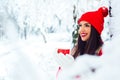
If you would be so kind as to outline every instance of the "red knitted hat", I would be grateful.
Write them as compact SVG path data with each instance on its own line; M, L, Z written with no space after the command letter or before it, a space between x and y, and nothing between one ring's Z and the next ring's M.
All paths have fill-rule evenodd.
M108 14L108 8L104 7L100 7L97 11L88 12L83 14L78 20L78 24L82 21L86 21L90 23L92 26L93 24L93 27L97 30L100 35L103 29L104 23L104 16L105 18Z

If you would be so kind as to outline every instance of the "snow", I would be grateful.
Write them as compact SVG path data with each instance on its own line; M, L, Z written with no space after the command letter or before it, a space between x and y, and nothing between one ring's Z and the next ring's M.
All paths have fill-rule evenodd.
M50 71L52 72L51 73L53 73L52 71L56 71L54 69L55 69L54 67L57 65L56 63L52 61L52 63L51 63L50 59L51 60L52 55L51 55L46 52L53 53L51 50L47 49L47 51L44 50L46 50L45 47L46 45L45 44L41 44L40 42L40 44L33 42L32 45L30 41L30 43L25 41L19 42L14 44L14 43L7 45L5 45L5 44L1 46L1 49L3 49L2 53L3 52L5 53L1 54L0 63L1 67L0 65L1 78L9 80L11 79L12 80L35 80L33 79L37 80L41 79L42 80L46 78L46 76L49 76L49 78L50 79L51 76ZM42 54L43 51L47 53L46 54ZM37 45L42 45L44 46L39 46ZM51 65L50 64L54 64L54 65L49 66ZM51 69L49 68L53 68L53 69L49 70ZM23 43L24 42L26 43ZM47 61L48 60L50 61ZM43 77L45 78L42 78Z
M119 23L120 25L119 18L119 5L115 4L120 2L118 1L120 0L113 0L115 1L110 0L93 0L91 1L87 0L81 1L83 0L50 0L15 0L1 0L0 3L0 58L0 80L56 80L56 75L58 71L59 66L62 66L62 70L59 72L57 80L111 80L115 79L116 80L120 80L120 68L119 70L120 64L119 62L120 58L119 44L120 39L119 30ZM58 48L69 49L73 48L72 47L72 34L71 34L74 29L73 27L74 23L73 18L73 6L76 5L76 13L77 19L83 13L89 10L95 10L99 7L104 5L105 6L111 5L112 6L112 16L114 17L107 17L105 20L105 27L103 32L102 33L102 37L104 41L103 52L104 54L100 57L85 55L78 57L75 61L71 60L72 64L71 65L69 60L72 56L63 55L59 56L59 55L56 56ZM112 38L108 37L112 34L114 34ZM60 57L59 59L57 58Z

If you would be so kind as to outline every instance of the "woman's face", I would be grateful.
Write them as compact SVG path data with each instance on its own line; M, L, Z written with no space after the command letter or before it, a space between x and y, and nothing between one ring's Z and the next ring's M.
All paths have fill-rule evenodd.
M78 32L80 36L82 41L86 41L90 38L91 30L91 24L86 21L82 21L77 25L79 25L79 29Z

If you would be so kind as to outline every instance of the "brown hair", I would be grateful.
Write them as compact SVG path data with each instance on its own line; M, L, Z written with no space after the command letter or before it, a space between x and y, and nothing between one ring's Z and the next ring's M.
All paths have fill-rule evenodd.
M74 52L72 53L74 58L75 58L79 55L87 54L91 55L95 55L96 54L96 50L100 47L101 47L103 43L100 35L97 31L92 25L91 27L91 32L90 37L88 41L82 41L80 36L78 36L78 40L76 45L75 45L73 50L74 50L76 51L72 51L70 52Z

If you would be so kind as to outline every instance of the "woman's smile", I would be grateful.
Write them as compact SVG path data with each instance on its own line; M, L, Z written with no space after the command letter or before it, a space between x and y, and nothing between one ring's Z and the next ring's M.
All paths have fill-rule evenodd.
M81 37L83 37L87 36L87 33L81 33Z

